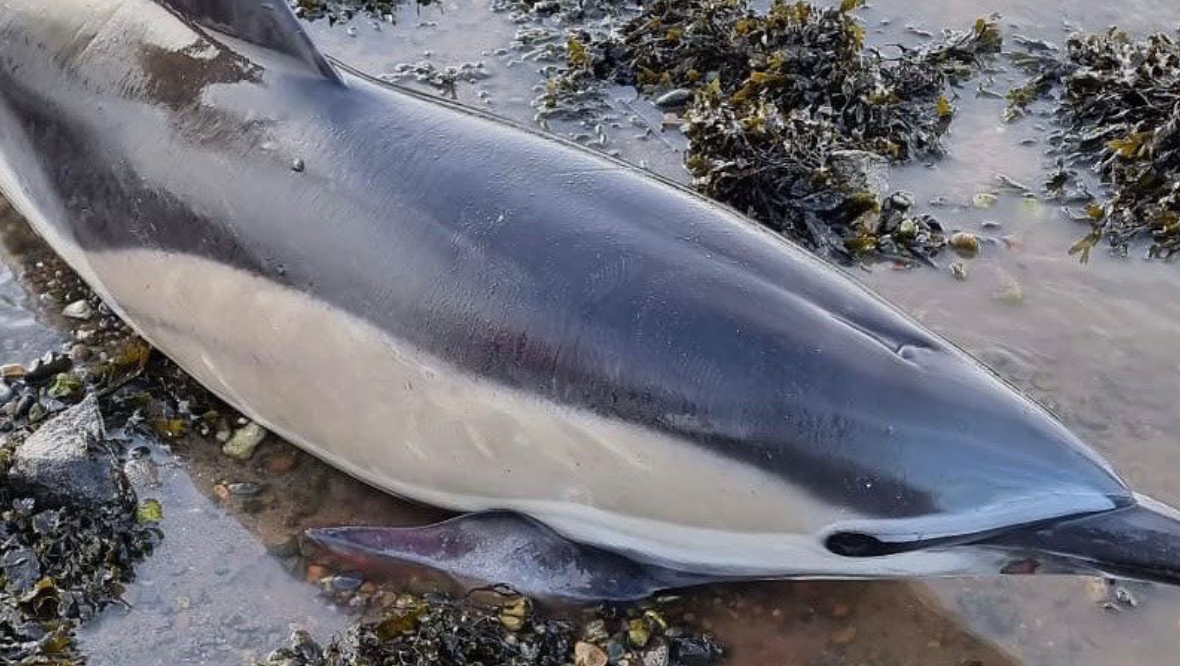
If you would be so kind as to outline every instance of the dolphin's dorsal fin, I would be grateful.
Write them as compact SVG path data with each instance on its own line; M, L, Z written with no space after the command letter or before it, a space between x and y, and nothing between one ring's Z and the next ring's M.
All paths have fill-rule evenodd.
M297 60L316 73L334 81L340 80L336 72L314 45L285 0L156 0L162 5L193 24L263 48L278 52Z

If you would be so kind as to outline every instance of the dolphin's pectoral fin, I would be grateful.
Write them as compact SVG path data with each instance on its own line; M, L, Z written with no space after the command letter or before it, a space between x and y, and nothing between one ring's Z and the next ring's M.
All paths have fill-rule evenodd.
M376 527L341 527L308 530L307 535L313 542L364 567L380 567L382 563L404 562L426 566L459 578L506 585L526 595L572 600L619 601L642 599L660 590L706 583L717 579L636 562L616 553L569 541L543 524L521 515L507 512L489 512L466 515L428 526L396 528Z

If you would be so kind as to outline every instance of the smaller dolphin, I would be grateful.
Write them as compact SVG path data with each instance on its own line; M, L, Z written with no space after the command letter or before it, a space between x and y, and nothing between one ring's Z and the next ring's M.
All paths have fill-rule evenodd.
M1180 521L1174 511L1133 493L1106 462L1042 409L967 356L834 268L727 208L608 157L379 81L322 57L281 0L3 0L0 4L0 189L62 257L132 326L204 385L252 418L329 463L386 491L467 514L441 525L410 529L334 528L312 532L312 538L365 563L402 559L544 595L621 600L711 580L923 576L1037 571L1096 572L1175 583L1180 579Z

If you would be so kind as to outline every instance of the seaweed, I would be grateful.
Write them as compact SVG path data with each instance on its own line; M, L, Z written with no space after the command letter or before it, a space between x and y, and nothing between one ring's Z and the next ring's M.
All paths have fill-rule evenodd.
M1128 255L1131 245L1141 239L1149 242L1146 256L1168 258L1180 250L1180 44L1171 36L1160 33L1137 40L1114 27L1103 33L1076 33L1069 38L1064 55L1041 52L1015 55L1017 64L1032 74L1030 81L1011 94L1014 106L1024 106L1060 90L1054 112L1059 128L1051 138L1058 164L1044 186L1051 196L1066 204L1086 204L1085 209L1071 217L1091 225L1091 230L1068 250L1086 262L1093 248L1105 241L1115 255ZM1070 165L1089 166L1111 193L1104 203L1093 198Z
M331 23L348 21L358 14L376 17L392 22L397 9L410 0L287 0L300 17L310 20L325 18ZM413 0L420 6L433 4L437 0Z
M499 666L601 666L626 663L656 666L703 666L719 661L724 652L712 636L691 632L679 624L675 597L653 601L642 607L601 607L589 610L585 622L551 616L535 608L532 601L498 589L494 600L480 599L478 594L458 599L441 594L401 595L374 619L356 624L335 637L325 648L303 631L293 633L289 646L274 651L258 666L358 666L364 664L396 664L400 666L422 666L437 664L495 664Z
M47 501L10 483L8 473L16 438L0 446L0 664L77 664L85 661L71 638L74 627L93 618L104 607L115 602L122 594L123 584L133 577L133 565L151 553L160 535L156 529L136 523L136 501L130 493L107 505L97 506Z
M739 209L761 223L835 259L888 258L910 263L927 262L947 242L938 223L928 216L910 214L907 197L843 187L831 163L832 154L859 150L898 163L943 155L942 140L956 112L948 88L975 73L983 59L999 51L1002 39L994 23L983 18L966 31L948 32L942 41L919 49L897 46L898 54L888 56L864 44L865 31L853 15L860 2L849 0L828 9L805 2L775 1L765 13L754 12L744 0L654 0L617 32L589 43L571 40L568 67L549 82L550 107L560 107L562 91L587 89L584 80L591 76L637 86L650 97L664 99L669 92L690 91L683 130L690 141L685 161L698 191Z

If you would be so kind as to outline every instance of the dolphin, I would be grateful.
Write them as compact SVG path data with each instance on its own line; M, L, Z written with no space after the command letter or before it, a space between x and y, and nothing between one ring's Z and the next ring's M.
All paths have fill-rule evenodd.
M284 1L267 0L0 0L0 189L39 233L118 314L201 383L243 413L338 468L385 491L465 514L446 523L420 528L323 528L311 537L361 562L411 561L533 593L585 599L625 599L711 580L925 576L1039 571L1094 572L1174 583L1180 573L1180 513L1131 491L1110 466L1036 403L836 269L722 205L616 160L466 108L381 82L321 55Z

